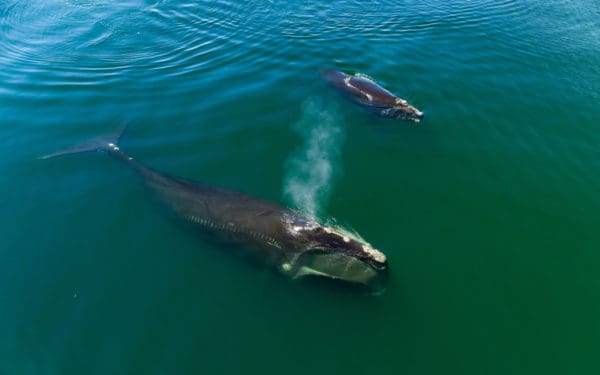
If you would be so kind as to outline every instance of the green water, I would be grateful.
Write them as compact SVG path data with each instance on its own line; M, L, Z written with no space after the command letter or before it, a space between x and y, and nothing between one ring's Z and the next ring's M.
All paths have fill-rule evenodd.
M600 8L596 1L385 1L373 3L345 0L324 3L295 1L188 1L0 0L0 229L0 374L308 374L600 374ZM230 254L232 249L208 243L165 210L130 170L100 152L41 161L37 157L110 131L125 120L130 124L120 147L148 165L171 174L232 188L317 214L351 227L387 255L391 272L386 292L378 297L323 285L291 282L272 271ZM321 81L317 72L322 65L367 74L426 113L420 125L374 118L344 101Z

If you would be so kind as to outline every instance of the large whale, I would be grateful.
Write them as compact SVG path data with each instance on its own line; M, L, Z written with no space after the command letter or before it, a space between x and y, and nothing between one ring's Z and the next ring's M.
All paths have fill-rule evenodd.
M348 99L371 113L382 117L413 121L418 122L423 119L424 115L423 113L411 105L405 100L398 97L382 87L369 78L359 75L350 75L336 70L322 68L320 73L326 80L343 94Z
M170 207L183 218L202 230L214 233L234 241L282 273L294 279L316 276L364 286L373 291L381 291L385 286L387 271L387 262L385 256L356 234L339 227L324 225L295 211L277 204L233 190L204 184L177 177L166 175L144 165L122 151L117 143L123 131L123 127L112 133L99 138L41 157L45 159L57 156L97 150L106 152L135 170L150 188Z

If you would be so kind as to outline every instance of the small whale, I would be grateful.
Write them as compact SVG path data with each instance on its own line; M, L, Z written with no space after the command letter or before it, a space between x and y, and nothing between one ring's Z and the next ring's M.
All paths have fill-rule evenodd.
M164 174L146 166L122 151L117 144L124 130L124 126L115 132L45 156L40 159L91 151L103 151L130 167L141 176L146 185L179 216L201 230L215 234L238 244L283 274L293 279L314 278L314 277L338 280L346 283L363 286L372 291L379 292L384 289L387 278L387 265L386 256L374 248L357 234L336 226L327 226L286 207L237 191L196 182Z
M407 101L396 96L376 83L372 80L362 75L350 75L336 70L324 68L320 70L322 76L346 97L369 112L381 117L405 120L419 122L424 118L424 113L407 103Z

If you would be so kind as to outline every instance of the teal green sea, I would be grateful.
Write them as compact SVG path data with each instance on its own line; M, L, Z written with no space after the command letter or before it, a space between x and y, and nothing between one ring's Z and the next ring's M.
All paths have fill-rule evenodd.
M595 374L600 372L600 6L596 0L518 1L315 1L50 0L0 0L0 374ZM129 125L119 146L139 161L170 174L246 192L350 227L387 255L391 274L385 293L373 295L319 283L292 282L272 270L232 254L236 249L207 241L168 212L130 169L99 152L40 160L40 156L113 130L125 121ZM367 75L426 113L420 124L376 118L343 99L318 76L321 66Z

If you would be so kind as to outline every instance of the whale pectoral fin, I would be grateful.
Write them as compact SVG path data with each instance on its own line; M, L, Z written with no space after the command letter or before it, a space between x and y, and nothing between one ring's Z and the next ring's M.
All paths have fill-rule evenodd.
M284 274L294 279L301 265L298 264L298 260L300 257L301 253L291 253L286 255L283 260L280 266L279 265L279 270Z

